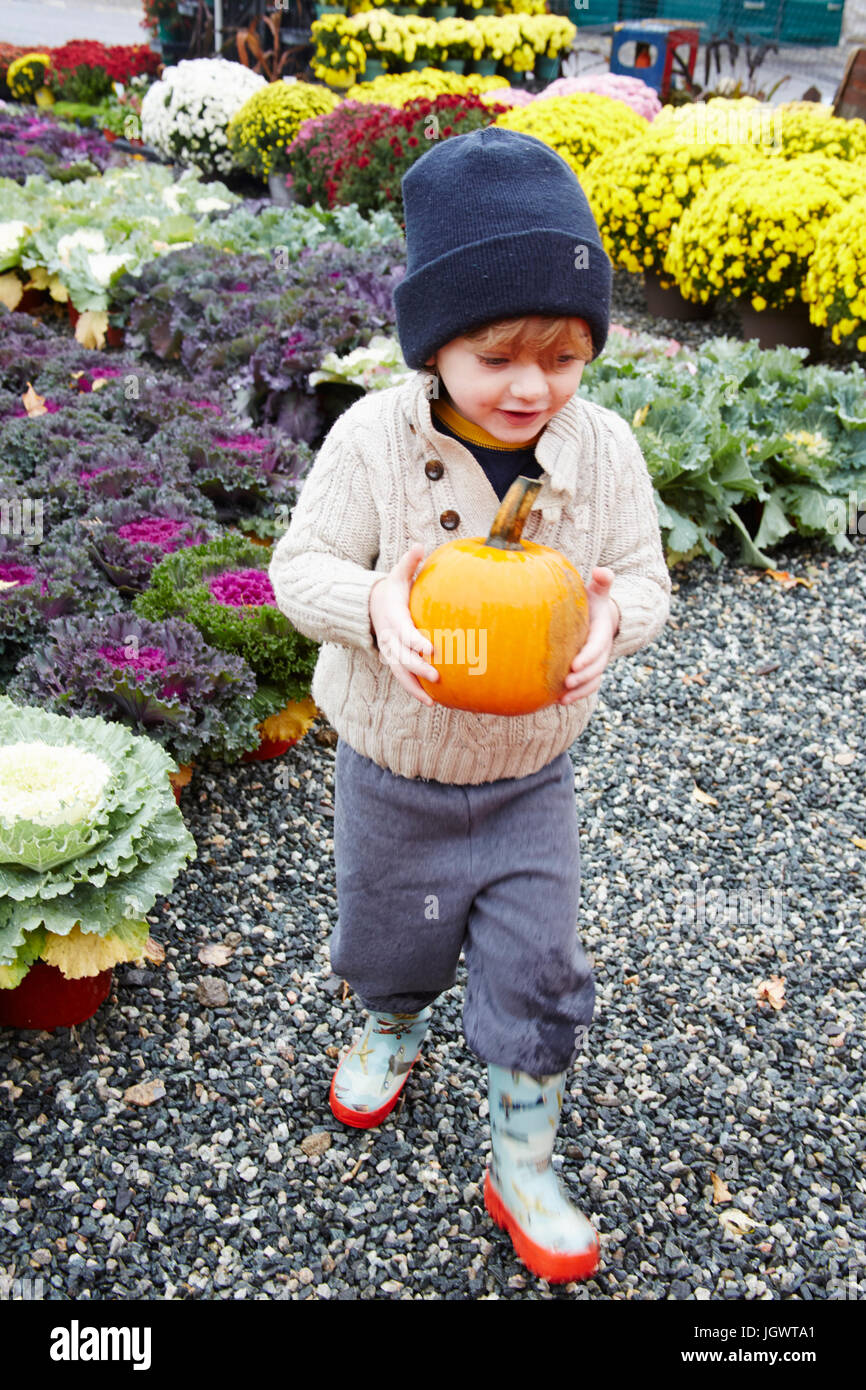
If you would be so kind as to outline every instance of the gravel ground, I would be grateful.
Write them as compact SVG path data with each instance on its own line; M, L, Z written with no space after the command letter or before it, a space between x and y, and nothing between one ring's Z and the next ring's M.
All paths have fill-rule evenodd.
M59 1034L0 1032L0 1076L11 1125L2 1138L0 1276L39 1278L49 1299L814 1299L860 1297L866 1292L866 1183L863 1176L864 851L852 839L862 835L864 555L861 542L854 557L826 556L799 544L779 554L778 564L813 583L788 589L729 560L715 572L705 560L675 571L672 620L657 643L610 669L593 722L572 750L582 827L584 890L580 930L597 975L597 1015L570 1077L557 1151L570 1190L602 1234L602 1269L591 1282L551 1288L525 1271L483 1210L482 1181L489 1144L483 1066L463 1044L460 1022L465 971L438 1003L436 1021L397 1113L367 1135L343 1128L330 1113L327 1094L335 1061L360 1027L360 1008L329 970L328 936L336 914L332 850L334 732L320 724L283 760L196 773L183 804L200 856L151 921L167 951L162 967L118 967L112 996L94 1020ZM127 1086L159 1080L166 1093L146 1109L123 1101ZM199 949L220 944L232 952L227 965L201 963ZM713 1204L713 1172L727 1184L732 1200ZM783 979L783 998L759 998L761 984Z

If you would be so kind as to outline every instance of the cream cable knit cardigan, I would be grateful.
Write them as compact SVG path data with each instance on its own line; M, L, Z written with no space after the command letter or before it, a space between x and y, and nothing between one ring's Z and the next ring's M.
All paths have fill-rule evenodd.
M300 632L322 644L311 688L312 697L341 737L358 752L399 776L466 785L532 774L569 747L585 728L599 695L565 706L553 705L527 716L498 716L422 705L397 682L375 646L368 606L371 587L391 570L415 541L424 544L424 555L453 538L485 537L500 503L481 466L466 446L436 430L429 405L430 373L417 372L402 385L370 393L349 407L332 426L304 483L288 529L275 548L269 571L278 605ZM574 395L546 426L534 450L543 470L542 485L522 532L525 539L557 549L573 563L587 585L594 566L609 566L615 575L610 591L622 615L611 658L632 654L659 634L668 616L671 583L663 552L652 486L643 455L630 427L615 412ZM447 512L458 514L459 525L446 530L439 519ZM444 467L441 476L430 478L424 466L435 459Z

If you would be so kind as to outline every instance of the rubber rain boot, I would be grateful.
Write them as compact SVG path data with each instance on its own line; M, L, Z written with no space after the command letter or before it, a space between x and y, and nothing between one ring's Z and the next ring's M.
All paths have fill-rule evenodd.
M342 1123L358 1128L371 1128L380 1123L394 1107L419 1053L432 1013L430 1005L417 1014L370 1012L362 1035L342 1059L333 1077L330 1092L331 1110Z
M495 1224L509 1233L516 1253L530 1271L554 1284L589 1278L599 1266L599 1243L591 1223L568 1201L550 1161L559 1124L566 1073L535 1078L519 1071L488 1065L492 1159L485 1178L485 1205Z

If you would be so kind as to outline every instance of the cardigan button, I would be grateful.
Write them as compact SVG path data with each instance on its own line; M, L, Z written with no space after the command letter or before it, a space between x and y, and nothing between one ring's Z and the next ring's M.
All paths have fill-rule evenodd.
M439 518L441 526L449 531L459 526L460 522L459 514L452 510L447 510L442 513Z
M438 480L443 476L444 468L441 462L437 459L430 459L425 465L425 472L428 478L434 480Z

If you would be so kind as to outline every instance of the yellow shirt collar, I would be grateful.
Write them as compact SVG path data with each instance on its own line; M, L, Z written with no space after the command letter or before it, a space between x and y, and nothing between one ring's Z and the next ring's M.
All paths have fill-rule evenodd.
M530 440L516 444L506 443L496 438L481 427L462 416L451 403L440 398L430 402L433 415L451 428L462 440L489 448L507 451L517 451L532 447L540 437L543 430Z

